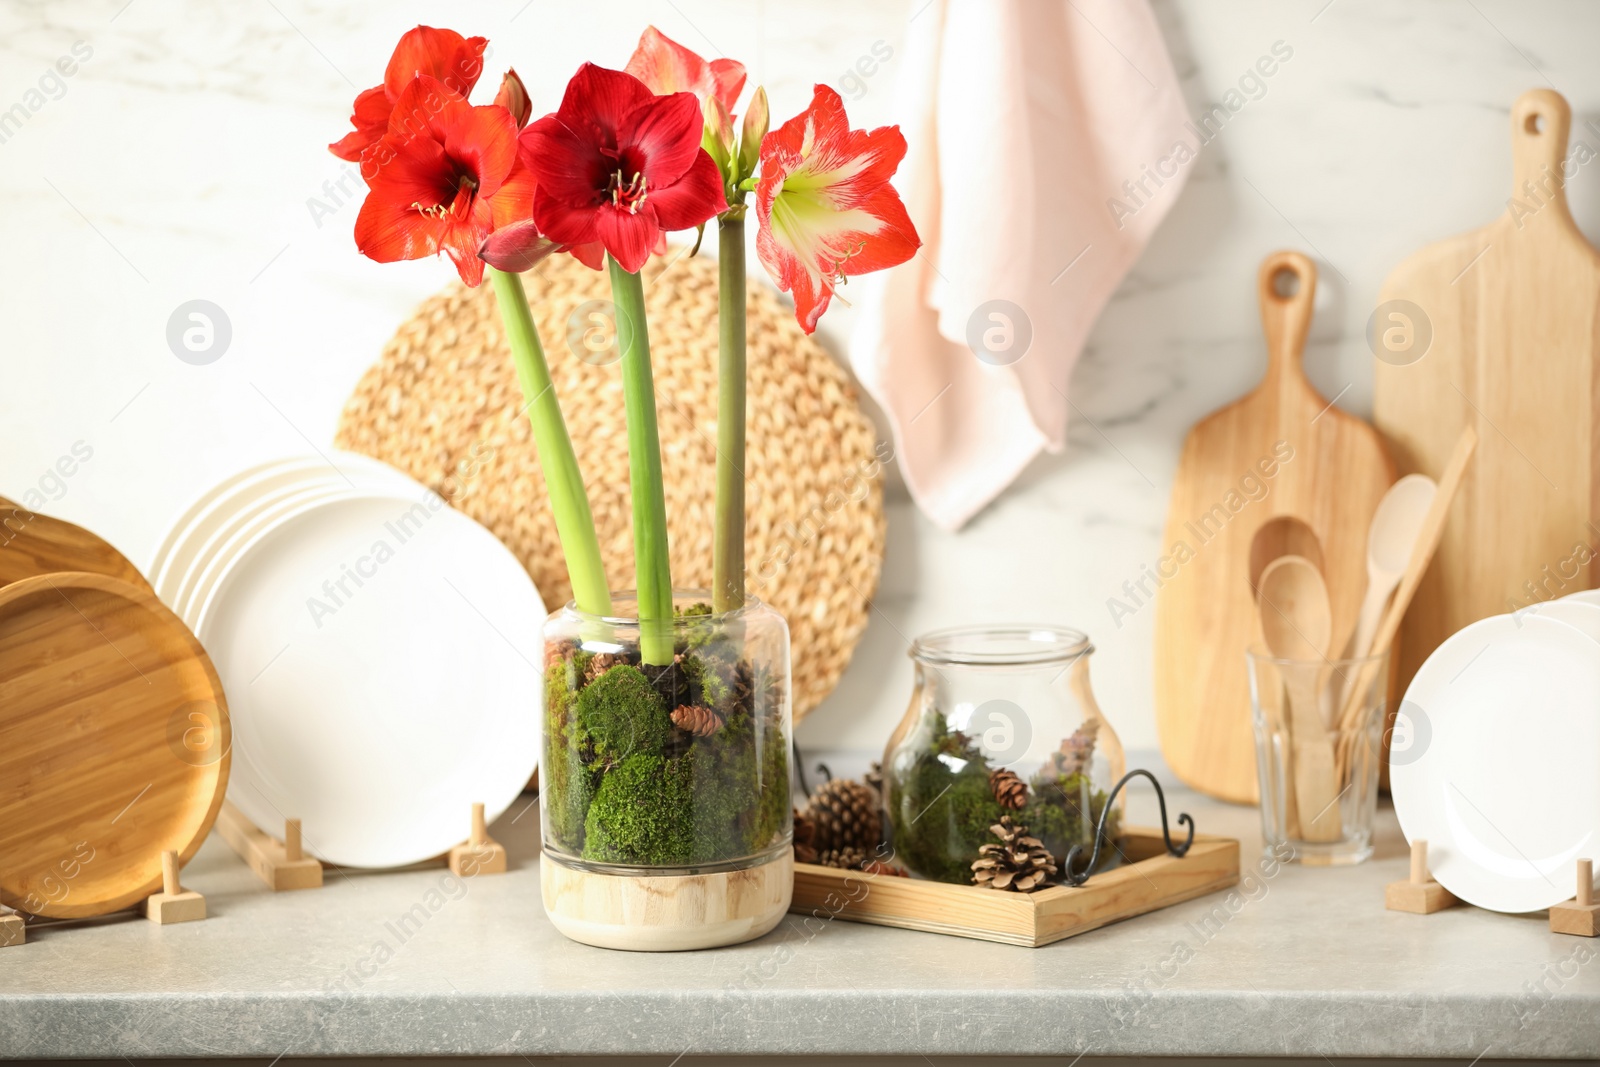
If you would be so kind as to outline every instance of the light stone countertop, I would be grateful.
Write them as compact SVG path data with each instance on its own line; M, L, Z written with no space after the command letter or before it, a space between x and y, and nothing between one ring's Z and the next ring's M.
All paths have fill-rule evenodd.
M0 951L0 1056L130 1057L501 1054L697 1055L890 1053L935 1055L1217 1055L1307 1057L1426 1056L1461 1060L1595 1056L1600 1049L1600 945L1550 933L1543 915L1512 917L1461 907L1426 917L1384 911L1382 887L1406 876L1405 850L1391 811L1383 809L1378 859L1343 871L1282 868L1263 878L1256 812L1217 804L1178 790L1170 810L1193 812L1201 831L1240 837L1246 878L1237 895L1219 894L1033 950L951 937L794 917L755 943L716 951L658 955L611 952L567 942L545 919L538 895L537 806L520 815L525 797L490 830L511 853L512 871L459 883L441 869L379 874L331 873L322 889L271 895L214 834L184 874L185 884L206 894L212 918L163 928L136 918L36 929L25 946ZM1135 822L1153 818L1154 794L1144 787L1132 799ZM402 935L398 918L423 913Z

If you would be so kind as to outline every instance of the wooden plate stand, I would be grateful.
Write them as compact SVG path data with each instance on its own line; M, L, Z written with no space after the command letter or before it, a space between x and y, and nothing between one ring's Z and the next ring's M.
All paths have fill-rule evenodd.
M325 867L333 867L305 854L302 845L300 819L286 818L282 840L275 838L257 827L230 803L224 802L216 823L217 831L269 889L281 891L315 888L323 885ZM446 866L459 877L506 872L507 860L504 847L487 836L484 805L474 802L471 812L469 836L464 843L451 849L447 854L424 862L427 866Z
M823 921L835 918L1036 948L1125 919L1225 889L1239 883L1241 849L1236 839L1198 833L1183 858L1168 855L1160 829L1129 827L1123 838L1124 865L1093 875L1082 887L1053 886L1027 894L796 863L792 912Z
M1406 881L1388 884L1385 891L1385 906L1390 910L1428 914L1450 907L1460 901L1428 876L1426 840L1412 841L1410 878ZM1554 933L1586 937L1600 937L1600 902L1595 902L1592 859L1582 858L1577 861L1575 898L1553 906L1548 911L1549 928Z

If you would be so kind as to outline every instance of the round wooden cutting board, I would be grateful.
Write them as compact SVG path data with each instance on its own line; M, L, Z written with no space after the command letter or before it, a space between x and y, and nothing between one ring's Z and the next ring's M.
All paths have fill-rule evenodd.
M184 624L145 589L102 575L66 571L24 579L0 589L0 902L31 914L69 919L122 910L161 889L161 851L174 849L185 861L198 849L221 807L230 765L230 733L226 703L217 674L205 652Z

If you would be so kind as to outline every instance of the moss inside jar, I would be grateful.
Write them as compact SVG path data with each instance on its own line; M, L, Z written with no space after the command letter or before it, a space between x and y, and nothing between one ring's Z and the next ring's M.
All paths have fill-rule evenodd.
M742 611L716 616L704 602L680 604L673 623L673 653L669 663L649 663L641 656L636 621L590 619L569 608L547 624L545 749L540 771L545 853L558 861L589 867L698 869L759 863L788 848L790 828L787 634L780 618L754 601Z

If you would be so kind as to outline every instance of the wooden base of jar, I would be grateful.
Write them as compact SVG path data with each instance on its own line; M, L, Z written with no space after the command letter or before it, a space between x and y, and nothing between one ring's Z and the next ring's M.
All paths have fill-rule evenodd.
M673 951L719 947L749 941L773 930L790 906L793 889L794 862L789 851L767 864L736 871L690 875L642 876L596 873L572 868L546 855L541 856L541 889L546 912L558 930L572 940L598 947L638 951Z

